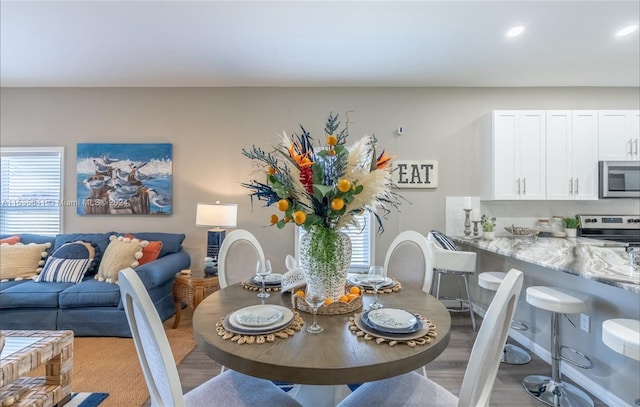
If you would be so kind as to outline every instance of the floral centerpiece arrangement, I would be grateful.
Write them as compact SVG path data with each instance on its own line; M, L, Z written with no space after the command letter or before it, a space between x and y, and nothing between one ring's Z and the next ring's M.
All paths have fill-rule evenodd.
M315 143L310 133L301 126L301 134L290 136L283 134L280 143L268 152L254 145L250 150L243 149L243 155L253 160L266 175L266 183L255 180L242 185L250 190L252 202L254 198L266 202L266 206L275 205L280 212L271 215L271 224L282 230L289 222L304 228L306 232L300 243L301 267L306 274L307 283L313 282L326 285L326 296L337 300L344 292L344 285L351 255L351 246L348 236L339 230L345 226L352 225L361 228L357 215L370 211L377 221L379 233L383 231L382 221L379 212L384 216L399 205L399 196L393 190L390 168L391 157L377 150L375 136L364 136L350 146L346 145L348 137L348 125L340 130L338 115L329 114L325 127L324 143Z

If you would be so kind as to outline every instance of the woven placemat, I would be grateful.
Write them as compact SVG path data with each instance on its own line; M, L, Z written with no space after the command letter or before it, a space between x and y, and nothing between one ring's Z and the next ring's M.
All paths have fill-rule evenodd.
M356 313L355 315L349 318L349 330L366 341L374 341L378 344L387 344L390 346L394 346L398 344L405 344L410 347L420 346L431 343L432 338L438 337L435 324L419 315L415 315L422 320L425 327L428 327L428 330L424 329L424 333L420 334L420 330L417 334L399 335L386 335L382 333L374 331L368 328L361 322L360 313ZM408 339L402 339L403 336Z
M221 318L216 324L216 330L218 335L224 340L229 340L238 344L263 344L268 342L271 343L277 339L285 339L293 335L298 331L300 331L304 323L298 312L294 311L294 316L292 322L280 330L279 331L267 334L240 334L228 331L224 328L223 323L224 318Z
M260 291L260 290L262 286L263 285L255 283L251 280L246 280L241 283L242 287L251 291ZM278 285L265 285L265 291L268 292L279 292L282 287L279 283Z
M399 291L403 288L402 287L401 283L397 280L393 279L395 283L392 287L382 288L378 290L378 294L387 294L394 293ZM361 286L360 286L363 291L368 294L374 294L374 292L373 288L368 288Z

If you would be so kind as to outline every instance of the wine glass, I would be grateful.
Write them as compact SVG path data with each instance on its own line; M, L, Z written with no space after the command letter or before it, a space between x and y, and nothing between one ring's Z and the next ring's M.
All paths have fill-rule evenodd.
M260 278L261 282L261 287L260 291L257 295L257 297L262 298L267 298L271 294L265 291L265 277L271 274L272 270L270 260L266 259L258 259L256 266L256 275Z
M319 333L324 331L324 328L317 324L317 312L319 307L324 303L325 297L324 291L321 289L313 287L309 284L307 284L305 295L305 300L308 305L312 308L313 312L313 324L306 328L307 332L312 333Z
M375 296L375 301L370 305L370 309L378 309L384 306L378 302L378 292L379 288L383 285L386 279L384 267L380 266L371 266L369 270L368 275L367 282L373 287Z

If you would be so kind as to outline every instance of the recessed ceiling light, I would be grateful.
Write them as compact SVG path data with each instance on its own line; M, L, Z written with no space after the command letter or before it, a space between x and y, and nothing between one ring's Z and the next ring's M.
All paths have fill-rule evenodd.
M638 25L631 25L627 26L618 31L616 34L617 37L621 37L626 36L634 32L638 29Z
M507 37L515 37L520 35L525 31L525 27L520 25L521 26L516 26L511 28L506 34Z

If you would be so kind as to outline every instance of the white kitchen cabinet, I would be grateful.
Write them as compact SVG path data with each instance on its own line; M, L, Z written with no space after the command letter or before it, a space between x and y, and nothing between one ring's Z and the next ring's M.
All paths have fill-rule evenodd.
M546 111L546 200L598 200L598 111L579 111L563 110L563 111Z
M598 120L599 142L599 161L618 160L640 160L640 110L600 110Z
M500 200L544 200L546 195L545 158L545 111L528 111L501 110L492 112L492 176L491 191L489 199Z

